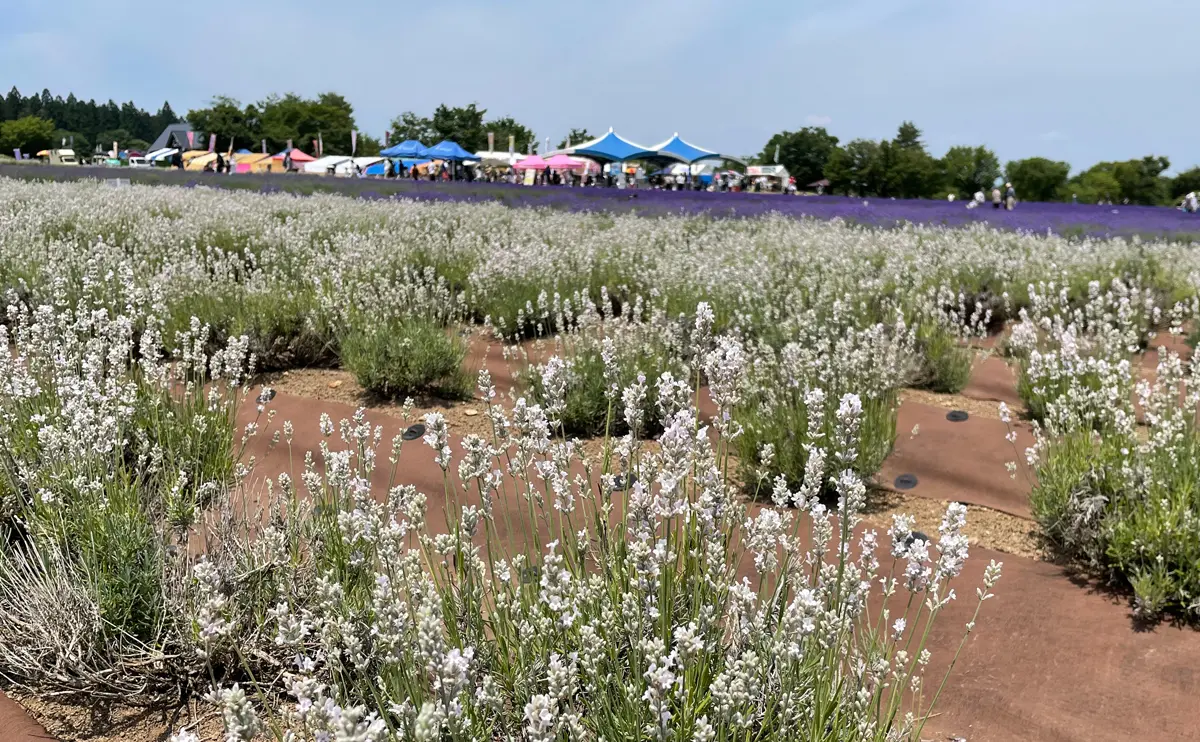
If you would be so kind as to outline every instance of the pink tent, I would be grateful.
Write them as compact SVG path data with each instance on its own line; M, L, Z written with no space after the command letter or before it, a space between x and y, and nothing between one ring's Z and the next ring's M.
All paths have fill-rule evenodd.
M591 163L583 160L572 158L564 154L557 154L544 161L545 165L551 169L560 170L588 170L593 169Z
M513 167L517 170L544 170L551 167L544 159L537 155L532 155L516 163Z

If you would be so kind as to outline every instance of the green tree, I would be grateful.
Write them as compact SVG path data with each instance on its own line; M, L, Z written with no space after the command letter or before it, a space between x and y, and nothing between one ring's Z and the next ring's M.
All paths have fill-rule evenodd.
M1062 187L1059 193L1065 199L1073 196L1077 198L1079 202L1093 204L1102 201L1119 201L1121 190L1120 184L1115 177L1111 168L1095 167L1075 177Z
M1070 170L1069 164L1065 162L1055 161L1040 157L1034 157L1008 162L1005 169L1006 180L1012 184L1019 198L1025 201L1052 201L1059 198L1067 181Z
M805 127L795 132L783 131L772 136L756 159L760 163L774 163L775 151L779 147L779 163L783 164L801 187L821 179L824 175L825 167L839 142L837 137L829 134L823 127Z
M17 119L3 122L0 126L0 151L6 154L19 147L23 153L32 154L56 144L54 122L33 116L25 116Z
M838 147L831 153L824 170L824 175L831 183L830 190L848 195L869 196L878 195L884 186L885 171L880 142L864 139L851 140L845 147Z
M896 147L903 149L914 150L925 150L925 146L921 138L922 134L921 130L914 124L910 121L905 121L899 126L897 135L893 141Z
M382 142L378 139L359 131L357 142L357 148L356 152L357 156L377 156L383 147Z
M257 108L253 104L243 109L237 100L224 96L218 96L211 101L209 107L202 109L195 109L188 112L187 118L198 134L196 145L201 148L207 148L210 135L215 134L217 138L217 148L222 151L226 150L231 139L237 147L250 145L259 141L262 135L262 127Z
M1169 181L1162 177L1162 173L1169 168L1170 164L1167 157L1146 156L1141 159L1115 163L1113 174L1120 186L1122 200L1127 200L1131 203L1147 205L1154 205L1162 203L1169 197Z
M349 154L351 150L351 132L356 129L352 107L343 96L328 92L319 94L315 100L305 99L291 92L283 96L271 95L242 112L247 127L244 140L237 141L250 147L265 137L272 152L280 150L291 140L294 146L304 151L315 150L312 142L319 139L323 144L325 154ZM198 128L199 124L189 113L189 121Z
M484 126L484 118L487 109L478 109L476 104L472 103L465 107L449 107L444 104L437 106L431 120L436 140L449 140L457 143L465 149L473 152L483 149L486 145L486 130Z
M53 146L72 148L78 153L87 153L91 151L91 146L90 141L83 133L59 129L53 133Z
M1188 193L1200 191L1200 167L1195 167L1177 174L1171 181L1168 191L1172 202L1177 202Z
M929 154L921 138L921 131L911 122L902 122L893 141L880 143L880 155L884 169L884 186L877 194L905 198L928 198L937 191L943 179L940 162Z
M390 142L397 143L408 140L416 140L428 146L435 144L437 134L433 127L433 123L429 118L420 116L413 112L408 111L393 119L390 125L391 135Z
M484 140L479 149L483 149L487 147L486 132L493 132L495 147L501 151L507 151L510 135L515 139L514 152L525 152L530 142L536 143L536 136L533 131L516 121L511 117L505 117L487 122L485 126Z
M113 146L113 142L117 142L120 149L127 149L134 137L131 133L123 129L112 129L103 131L97 134L96 143L100 145L106 151L110 150ZM200 144L198 140L197 147Z
M261 138L267 138L269 151L282 151L290 139L296 148L314 153L310 140L315 139L318 130L311 114L309 102L294 94L290 93L283 96L271 95L255 104L259 114Z
M567 147L589 141L595 138L586 128L572 128L564 139L559 142L558 148L563 149Z
M976 191L988 191L994 182L1000 175L1000 167L998 159L992 151L984 147L955 146L950 148L941 160L941 168L944 175L947 189L961 198L970 199Z

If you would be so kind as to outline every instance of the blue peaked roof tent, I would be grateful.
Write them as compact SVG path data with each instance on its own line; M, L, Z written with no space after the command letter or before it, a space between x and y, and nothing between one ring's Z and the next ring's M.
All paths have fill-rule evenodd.
M382 150L380 154L386 157L418 157L427 148L422 143L416 140L407 140Z
M618 136L611 127L609 132L601 137L560 150L559 153L592 159L601 162L623 162L635 160L650 160L659 159L673 161L686 161L671 152L660 155L652 149L643 147Z
M451 161L478 160L476 156L465 150L455 142L448 140L444 140L431 147L423 150L419 155L424 158Z
M707 159L714 159L731 160L745 165L741 158L716 152L695 146L682 139L676 132L671 138L651 148L654 152L663 155L673 155L683 162L692 163Z

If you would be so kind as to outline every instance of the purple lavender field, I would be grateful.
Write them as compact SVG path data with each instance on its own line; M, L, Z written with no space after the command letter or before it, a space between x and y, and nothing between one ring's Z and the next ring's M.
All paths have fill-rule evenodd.
M635 213L649 216L669 214L705 214L715 218L744 218L776 213L789 216L844 220L851 223L885 227L912 224L954 227L985 225L999 229L1073 236L1117 236L1200 241L1200 216L1169 207L1019 202L1014 212L993 209L990 202L969 210L965 202L824 196L787 196L772 194L685 192L554 187L480 183L330 178L292 174L243 174L232 176L159 170L10 166L0 165L0 176L44 180L63 180L121 178L135 183L190 186L202 185L241 190L282 191L303 195L331 192L372 199L405 198L438 201L501 202L514 207L535 207L594 212Z

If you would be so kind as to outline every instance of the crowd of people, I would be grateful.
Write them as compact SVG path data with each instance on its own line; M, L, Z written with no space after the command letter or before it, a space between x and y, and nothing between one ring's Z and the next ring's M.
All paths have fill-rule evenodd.
M998 185L991 190L991 201L994 209L1014 210L1016 203L1016 193L1012 183L1005 183L1003 189ZM971 201L967 202L967 209L977 208L985 204L987 199L985 193L981 190L975 193ZM954 194L949 194L948 200L954 201Z

